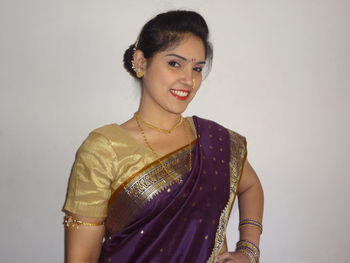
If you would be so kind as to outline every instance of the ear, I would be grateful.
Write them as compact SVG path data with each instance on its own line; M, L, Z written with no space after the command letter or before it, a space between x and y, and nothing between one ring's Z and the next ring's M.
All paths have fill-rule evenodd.
M134 62L136 70L141 71L143 73L145 72L147 64L147 60L144 56L144 52L138 49L134 52Z

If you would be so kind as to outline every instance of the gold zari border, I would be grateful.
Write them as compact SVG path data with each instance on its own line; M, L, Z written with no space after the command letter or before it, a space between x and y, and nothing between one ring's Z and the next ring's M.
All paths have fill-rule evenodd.
M166 168L170 175L166 172L157 160L148 165L131 177L118 188L113 194L109 202L108 215L106 222L106 226L107 234L110 235L118 231L132 220L147 203L167 188L176 183L182 180L184 175L188 173L190 169L189 161L190 150L191 152L192 156L197 139L191 143L190 147L186 146L161 158L162 163Z
M163 165L160 165L159 162L156 162L150 167L131 180L128 184L124 186L124 190L130 198L141 207L152 199L165 189L178 181L182 182L181 181L184 175L189 172L190 167L189 164L189 159L190 151L193 151L193 145L191 145L189 150L188 146L175 154L168 156L162 160L161 159ZM162 167L165 166L166 170ZM168 175L167 170L169 173Z
M215 258L219 253L225 241L226 235L226 230L228 222L231 212L237 193L238 186L240 181L243 169L247 154L246 149L246 143L245 138L232 131L229 130L230 142L230 164L229 162L230 170L230 195L229 200L225 207L221 213L217 230L215 238L215 243L211 255L206 263L211 263L215 262Z

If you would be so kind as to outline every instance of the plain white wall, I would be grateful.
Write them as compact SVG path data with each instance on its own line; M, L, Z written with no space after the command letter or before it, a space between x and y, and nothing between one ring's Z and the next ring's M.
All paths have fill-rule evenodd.
M147 1L31 0L0 0L0 161L1 171L0 184L1 223L0 252L1 262L63 262L63 230L61 209L64 201L67 181L76 150L89 131L101 125L114 122L121 123L132 115L138 105L138 88L123 68L121 63L123 52L136 38L141 26L158 12L176 8L194 9L203 14L209 24L215 52L212 71L195 100L188 109L187 115L193 114L212 119L248 137L249 158L259 175L265 189L266 202L261 262L306 263L349 262L350 254L348 247L350 229L349 192L350 76L350 2L346 0L327 0L205 1L191 0L171 1L151 0ZM237 207L230 223L229 233L230 247L234 248L237 237Z

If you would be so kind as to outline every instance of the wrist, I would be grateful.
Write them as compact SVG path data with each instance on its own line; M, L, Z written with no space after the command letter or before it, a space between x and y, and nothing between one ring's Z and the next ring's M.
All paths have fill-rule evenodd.
M254 243L248 240L240 240L236 245L236 252L238 252L246 256L248 259L250 263L259 263L260 254L260 250L257 244Z

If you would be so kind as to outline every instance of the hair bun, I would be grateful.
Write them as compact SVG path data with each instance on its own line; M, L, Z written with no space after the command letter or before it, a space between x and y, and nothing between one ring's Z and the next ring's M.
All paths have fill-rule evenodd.
M124 67L133 77L137 78L135 70L133 68L133 62L132 64L134 53L136 48L136 44L131 44L128 49L124 52L123 61Z

